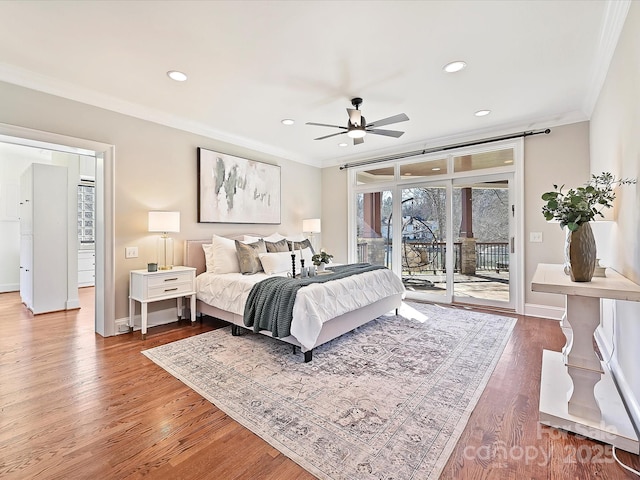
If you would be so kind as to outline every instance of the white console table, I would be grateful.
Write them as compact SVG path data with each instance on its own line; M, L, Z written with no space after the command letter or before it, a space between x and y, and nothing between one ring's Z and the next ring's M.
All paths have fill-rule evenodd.
M606 277L594 277L591 282L572 282L569 276L564 273L562 265L548 264L539 264L531 283L532 291L559 294L564 294L566 298L566 307L561 326L567 340L562 352L543 350L543 356L539 411L541 423L604 442L635 454L639 454L639 443L637 435L609 370L600 360L595 352L593 335L600 322L600 300L604 298L631 301L640 301L640 286L611 269L606 270Z

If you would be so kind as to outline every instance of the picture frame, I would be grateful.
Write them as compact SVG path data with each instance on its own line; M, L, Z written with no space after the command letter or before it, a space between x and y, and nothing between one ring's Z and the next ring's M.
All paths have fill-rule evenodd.
M232 223L281 224L281 166L251 160L198 147L197 151L198 191L198 223Z

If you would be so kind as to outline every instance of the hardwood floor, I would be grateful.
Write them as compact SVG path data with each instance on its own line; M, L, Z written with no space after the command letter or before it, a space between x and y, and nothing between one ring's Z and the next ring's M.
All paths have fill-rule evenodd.
M132 479L144 477L154 479L311 479L315 478L146 358L139 351L217 328L224 323L208 318L194 327L187 321L150 329L147 340L142 341L139 332L104 339L93 332L93 288L81 289L81 310L32 316L20 303L18 293L0 293L0 479ZM511 338L442 475L442 479L615 479L638 478L616 465L607 446L542 426L536 422L542 348L559 350L565 341L556 322L520 316ZM635 468L640 468L639 457L619 451L619 458Z

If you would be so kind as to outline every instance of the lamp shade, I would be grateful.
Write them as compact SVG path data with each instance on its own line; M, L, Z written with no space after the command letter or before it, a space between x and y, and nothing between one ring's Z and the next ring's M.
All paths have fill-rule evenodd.
M303 219L303 225L302 230L303 232L320 233L321 231L321 219L317 218L313 218L315 219Z
M148 232L180 232L180 212L160 211L150 211L148 215Z

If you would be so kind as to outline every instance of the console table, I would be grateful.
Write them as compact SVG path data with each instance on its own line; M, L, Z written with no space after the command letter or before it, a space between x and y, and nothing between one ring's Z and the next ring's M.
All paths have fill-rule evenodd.
M531 283L532 291L566 295L566 306L561 325L567 340L562 352L544 350L543 355L539 410L541 423L604 442L635 454L639 454L639 443L637 435L609 370L599 358L594 348L593 334L600 323L600 300L604 298L629 301L640 301L640 286L611 269L606 270L606 277L594 277L591 282L572 282L569 276L564 273L562 265L548 264L539 264Z

